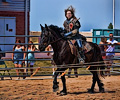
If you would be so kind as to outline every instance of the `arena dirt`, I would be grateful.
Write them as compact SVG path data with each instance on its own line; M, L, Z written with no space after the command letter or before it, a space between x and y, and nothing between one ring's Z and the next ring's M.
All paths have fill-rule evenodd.
M18 80L20 81L12 80L6 80L0 81L0 100L36 100L120 100L120 76L115 76L107 77L104 79L102 79L103 84L104 82L105 93L99 93L98 90L99 90L97 84L95 88L95 92L96 93L92 94L87 93L87 89L91 87L92 80L92 76L80 76L77 78L66 78L67 88L67 90L68 94L64 96L60 96L55 93L52 91L52 87L53 79L39 80ZM62 90L62 84L60 79L58 79L60 88L58 89L61 90Z

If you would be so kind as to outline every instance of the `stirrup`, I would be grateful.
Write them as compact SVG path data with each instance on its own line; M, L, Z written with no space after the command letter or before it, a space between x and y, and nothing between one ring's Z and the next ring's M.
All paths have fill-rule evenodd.
M83 58L77 58L79 59L79 63L82 64L85 62Z

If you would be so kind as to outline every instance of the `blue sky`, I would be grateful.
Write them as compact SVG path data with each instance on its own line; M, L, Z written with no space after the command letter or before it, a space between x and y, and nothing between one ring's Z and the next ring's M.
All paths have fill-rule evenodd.
M40 26L41 23L44 27L44 24L52 25L50 24L56 25L60 27L63 27L63 23L65 19L64 13L64 9L71 5L76 9L76 16L77 18L81 17L80 18L79 22L80 20L81 26L80 31L89 31L92 29L99 29L104 28L102 29L107 29L108 26L110 22L114 21L113 20L112 1L114 0L31 0L31 4L30 19L30 31L41 31ZM120 29L120 0L115 0L116 4L115 2L116 7L115 10L116 15L115 24L116 28Z

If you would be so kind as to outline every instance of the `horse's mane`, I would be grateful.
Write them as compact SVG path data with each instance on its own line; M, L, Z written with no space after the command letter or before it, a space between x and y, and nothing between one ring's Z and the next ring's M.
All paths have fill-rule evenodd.
M55 25L51 25L47 27L49 27L49 28L55 31L57 35L61 36L63 34L60 34L64 32L64 29Z

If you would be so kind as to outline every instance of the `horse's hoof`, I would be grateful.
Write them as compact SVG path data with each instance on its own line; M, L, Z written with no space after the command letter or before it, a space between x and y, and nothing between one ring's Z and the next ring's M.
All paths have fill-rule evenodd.
M67 92L63 90L59 92L61 93L59 94L63 95L67 95Z
M92 93L90 94L94 93L94 90L93 89L88 89L88 93Z
M59 90L59 85L58 87L54 89L53 87L53 92L55 92Z
M59 90L59 84L58 86L59 82L53 82L53 92L55 92Z
M102 88L100 89L99 90L100 93L105 93L104 88Z

